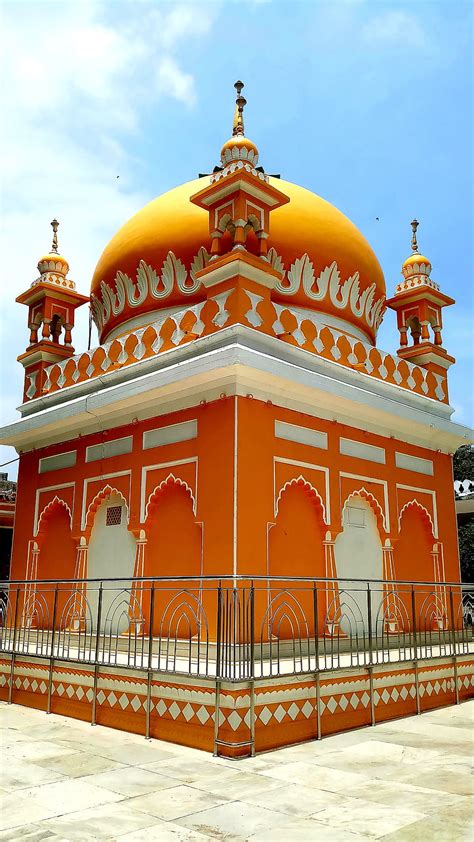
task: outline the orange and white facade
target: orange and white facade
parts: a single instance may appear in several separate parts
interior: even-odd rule
[[[224,146],[214,174],[189,182],[152,201],[125,224],[105,248],[92,279],[90,304],[101,342],[97,347],[74,354],[71,337],[75,308],[87,301],[67,278],[67,262],[54,251],[40,261],[41,276],[18,300],[29,307],[30,344],[20,359],[26,371],[21,419],[3,430],[0,439],[21,453],[11,578],[21,579],[192,576],[291,576],[444,582],[460,580],[451,454],[471,433],[450,420],[447,374],[452,360],[441,344],[441,307],[454,303],[430,279],[430,264],[415,248],[403,267],[404,279],[387,305],[397,313],[402,345],[395,354],[376,347],[377,330],[386,310],[384,275],[374,253],[357,228],[335,208],[306,189],[267,175],[258,164],[258,148],[243,135],[242,98],[239,89],[233,137]],[[441,599],[435,621],[439,629],[448,627],[448,609]],[[301,710],[307,700],[303,689],[299,695]],[[327,610],[333,593],[325,595]]]

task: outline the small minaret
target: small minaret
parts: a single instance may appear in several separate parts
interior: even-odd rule
[[[281,277],[266,259],[270,226],[270,213],[288,202],[289,198],[271,184],[262,167],[257,168],[259,155],[256,145],[244,135],[243,111],[246,101],[242,94],[243,82],[237,81],[234,86],[237,91],[232,136],[221,148],[221,166],[216,168],[204,188],[190,198],[192,202],[208,212],[211,243],[211,258],[207,266],[197,274],[205,287],[214,287],[225,278],[244,277],[267,289],[273,288]]]
[[[425,256],[419,253],[417,237],[418,222],[415,218],[411,223],[412,231],[411,245],[412,253],[404,262],[402,268],[403,281],[397,285],[394,297],[386,302],[387,306],[397,313],[397,324],[400,335],[400,347],[397,354],[408,361],[439,373],[444,373],[454,361],[442,346],[442,308],[455,303],[453,299],[441,292],[438,284],[431,280],[431,263]],[[409,343],[409,332],[413,343]]]
[[[75,292],[75,282],[67,278],[69,265],[65,258],[58,253],[58,221],[54,218],[51,224],[53,231],[53,238],[50,252],[39,260],[38,267],[40,275],[25,292],[17,297],[16,301],[28,306],[28,325],[30,332],[30,340],[26,351],[18,357],[25,370],[24,401],[30,400],[41,395],[44,381],[44,371],[51,364],[72,356],[74,352],[72,345],[72,329],[74,325],[74,315],[76,308],[89,301],[88,297]]]

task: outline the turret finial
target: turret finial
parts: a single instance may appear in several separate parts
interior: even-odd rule
[[[51,223],[50,223],[53,229],[53,238],[52,242],[51,253],[58,254],[58,239],[57,234],[59,223],[55,217]]]
[[[237,94],[233,125],[233,136],[239,135],[243,136],[244,132],[243,111],[246,104],[246,99],[240,94],[245,84],[239,80],[234,83]]]
[[[418,253],[417,233],[417,229],[420,223],[415,219],[411,223],[412,230],[412,234],[411,245],[413,253]]]

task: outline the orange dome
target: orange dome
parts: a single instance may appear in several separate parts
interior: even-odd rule
[[[205,291],[193,274],[207,262],[210,245],[208,214],[190,202],[190,197],[203,187],[203,179],[197,179],[182,185],[153,200],[128,221],[115,235],[105,249],[97,265],[91,284],[91,303],[102,341],[128,329],[151,322],[158,311],[178,309],[206,298]],[[306,307],[358,329],[372,343],[383,312],[385,296],[385,281],[380,265],[368,242],[348,218],[325,200],[304,188],[279,179],[270,179],[271,183],[289,197],[289,203],[274,211],[271,218],[268,256],[273,266],[284,273],[283,280],[272,293],[272,300],[291,306]]]

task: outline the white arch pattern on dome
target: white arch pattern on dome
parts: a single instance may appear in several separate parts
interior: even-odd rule
[[[272,267],[283,274],[283,279],[276,284],[276,289],[280,294],[291,295],[297,293],[302,286],[307,297],[313,301],[323,301],[326,297],[330,300],[333,306],[341,310],[348,307],[356,318],[364,318],[368,325],[376,331],[382,320],[385,308],[385,295],[381,296],[375,301],[376,284],[372,283],[364,291],[360,292],[360,277],[357,271],[343,282],[336,261],[325,267],[316,278],[314,266],[307,253],[295,260],[287,273],[283,261],[273,247],[268,251],[268,258]]]
[[[91,308],[97,328],[101,331],[111,318],[122,313],[127,303],[131,308],[139,307],[149,297],[156,300],[163,300],[170,296],[174,288],[185,294],[193,294],[199,290],[201,283],[195,274],[209,263],[210,255],[202,245],[195,256],[188,271],[182,261],[170,250],[162,264],[161,275],[153,267],[141,260],[137,269],[135,282],[125,273],[118,269],[115,278],[115,290],[102,280],[99,286],[100,296],[91,294]],[[316,276],[313,263],[307,253],[296,259],[287,272],[281,258],[274,248],[270,248],[267,258],[271,266],[283,275],[276,285],[276,290],[283,295],[294,295],[302,288],[309,301],[320,302],[328,299],[334,307],[341,311],[348,308],[356,319],[362,319],[376,332],[382,320],[385,309],[385,295],[375,299],[376,284],[372,283],[364,290],[360,291],[360,277],[358,271],[342,282],[336,259]]]
[[[183,263],[173,252],[169,251],[162,265],[161,274],[157,273],[153,267],[141,260],[137,269],[135,282],[125,273],[119,270],[115,277],[115,291],[106,283],[102,280],[99,286],[101,297],[91,294],[91,308],[96,326],[100,330],[107,324],[111,317],[119,315],[124,309],[126,304],[134,308],[144,303],[148,296],[156,300],[166,299],[176,287],[182,294],[193,294],[200,288],[201,283],[196,277],[196,273],[207,265],[210,256],[206,249],[201,246],[192,261],[189,273]]]

